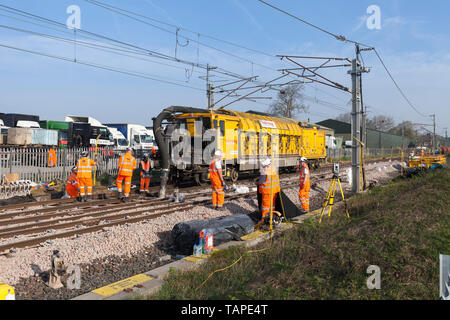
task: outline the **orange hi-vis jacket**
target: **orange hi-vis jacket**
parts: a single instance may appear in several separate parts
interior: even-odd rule
[[[52,148],[49,149],[48,160],[48,165],[49,167],[53,167],[56,166],[56,151]]]
[[[277,173],[273,173],[269,172],[264,176],[266,177],[265,181],[260,181],[262,182],[259,186],[259,192],[262,194],[266,194],[270,195],[271,193],[271,188],[272,190],[272,194],[274,195],[280,191],[279,177]]]
[[[216,162],[218,161],[222,161],[219,159],[214,159],[210,162],[209,167],[209,180],[211,180],[211,185],[220,186],[222,185],[222,181],[220,179],[219,171],[216,167]]]
[[[305,189],[305,188],[309,189],[310,185],[310,173],[308,168],[305,168],[303,166],[300,172],[300,189]]]
[[[141,177],[148,178],[150,177],[151,161],[152,160],[147,160],[147,162],[141,161],[141,169],[142,169],[141,173]]]
[[[72,172],[69,177],[66,184],[66,191],[69,196],[73,198],[74,197],[78,197],[79,195],[79,190],[78,192],[79,186],[79,181],[76,173]]]
[[[221,182],[218,170],[216,167],[216,162],[221,160],[219,159],[214,159],[210,162],[209,169],[210,180],[213,186],[214,185],[221,185]]]
[[[92,167],[95,166],[95,162],[92,160],[86,157],[85,157],[78,160],[77,165],[77,177],[80,178],[88,179],[92,179]]]
[[[127,153],[121,156],[119,160],[119,171],[118,175],[121,176],[132,176],[133,170],[137,168],[136,159],[131,155],[132,154],[127,152]]]

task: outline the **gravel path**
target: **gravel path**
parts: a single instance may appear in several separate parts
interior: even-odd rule
[[[16,299],[68,299],[102,286],[151,269],[174,258],[177,254],[172,250],[170,233],[174,225],[180,222],[201,219],[206,214],[213,218],[228,214],[245,213],[250,213],[257,210],[257,199],[239,199],[224,203],[226,211],[220,212],[213,210],[208,206],[198,206],[187,211],[182,211],[169,215],[139,223],[110,227],[101,232],[81,235],[77,237],[53,240],[49,243],[35,248],[19,249],[16,253],[0,256],[0,281],[12,285],[16,288]],[[60,250],[66,266],[77,264],[81,268],[82,280],[82,286],[80,290],[69,290],[65,288],[56,290],[48,288],[44,283],[47,279],[50,266],[50,258],[53,250]],[[367,170],[376,169],[367,173],[367,180],[377,180],[381,184],[393,178],[399,172],[391,165],[400,163],[396,161],[391,163],[387,162],[380,164],[368,165]],[[310,192],[312,210],[320,207],[324,199],[324,193],[317,190],[327,190],[329,186],[329,181],[321,181]],[[298,188],[284,189],[286,194],[295,204],[300,205],[298,198]],[[346,181],[343,173],[342,184],[344,189],[349,189],[350,185]],[[298,179],[285,179],[293,182]]]

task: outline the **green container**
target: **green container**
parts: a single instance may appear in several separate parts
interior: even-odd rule
[[[46,129],[57,130],[58,132],[58,144],[60,148],[66,148],[68,144],[70,126],[69,122],[62,121],[42,120],[44,121],[39,121],[41,128]]]
[[[47,129],[60,130],[69,130],[69,123],[67,122],[62,121],[58,121],[44,120],[46,121],[39,121],[41,128]]]

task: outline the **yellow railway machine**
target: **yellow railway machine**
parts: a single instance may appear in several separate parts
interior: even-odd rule
[[[413,168],[424,168],[428,169],[434,165],[441,165],[445,166],[446,164],[446,156],[444,155],[427,155],[423,156],[418,156],[410,157],[408,161],[408,167]]]
[[[180,133],[174,139],[172,134],[170,145],[170,169],[177,168],[177,175],[192,176],[200,182],[208,179],[208,165],[214,150],[218,149],[225,153],[225,176],[233,182],[238,179],[239,174],[246,172],[259,171],[261,158],[267,157],[272,158],[279,168],[287,171],[296,169],[301,156],[308,158],[312,166],[318,166],[320,161],[326,159],[325,131],[309,126],[302,126],[300,122],[286,118],[273,117],[259,113],[246,113],[222,109],[216,110],[209,110],[186,108],[186,110],[195,112],[183,112],[183,107],[172,107],[165,110],[178,111],[171,119],[172,128],[166,130],[166,139],[173,132],[178,129]],[[190,139],[191,150],[189,155],[176,144],[185,139]],[[157,134],[159,130],[156,126],[155,135],[158,141]],[[160,115],[169,112],[163,110]],[[201,152],[198,151],[201,145]],[[171,174],[175,173],[171,169]]]

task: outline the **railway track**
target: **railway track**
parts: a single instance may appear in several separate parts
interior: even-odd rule
[[[133,196],[128,203],[123,203],[116,199],[108,199],[113,193],[97,195],[97,199],[91,202],[81,203],[77,202],[73,199],[64,199],[5,206],[1,208],[0,217],[0,241],[5,243],[0,245],[0,253],[7,253],[15,249],[37,246],[57,238],[67,238],[87,233],[97,232],[105,228],[155,219],[164,215],[172,214],[181,210],[186,211],[196,206],[210,204],[210,190],[203,187],[188,187],[179,191],[185,193],[184,202],[177,202],[167,199],[148,198],[144,199]],[[283,189],[298,187],[297,174],[282,174],[280,177]],[[323,172],[328,168],[324,167],[322,169],[312,173],[313,182],[317,182],[331,179],[332,174]],[[248,197],[255,197],[255,191],[243,194],[231,193],[226,195],[227,201]],[[23,237],[28,239],[9,241],[13,239],[19,239]],[[34,208],[39,205],[43,208]]]

